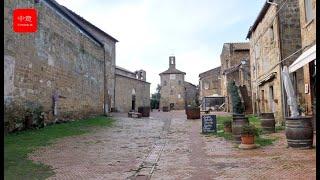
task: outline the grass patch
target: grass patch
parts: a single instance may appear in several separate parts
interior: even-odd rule
[[[252,124],[258,129],[259,135],[258,137],[255,137],[255,143],[260,145],[261,146],[265,146],[273,144],[274,141],[278,139],[269,137],[261,136],[262,132],[261,125],[261,121],[259,117],[253,115],[249,115],[247,116],[250,124]],[[227,140],[229,141],[233,140],[233,138],[232,133],[224,132],[223,128],[224,130],[223,122],[227,120],[231,120],[232,118],[232,116],[217,116],[217,133],[214,134],[218,137],[222,137]],[[282,127],[278,127],[279,129],[283,127],[282,125]],[[276,130],[277,132],[277,128],[276,126]]]
[[[285,130],[285,126],[276,126],[275,129],[276,132],[281,132],[279,131]]]
[[[33,151],[38,147],[48,145],[54,142],[54,140],[68,136],[79,135],[89,132],[91,127],[96,127],[111,126],[113,121],[113,120],[107,117],[101,116],[60,124],[56,124],[44,127],[45,128],[34,130],[30,130],[18,132],[6,135],[4,139],[4,173],[5,179],[45,179],[50,176],[54,174],[54,173],[50,167],[43,164],[36,163],[32,161],[27,159],[27,155]]]

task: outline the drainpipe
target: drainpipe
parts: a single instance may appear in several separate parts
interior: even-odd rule
[[[106,65],[105,50],[105,46],[103,45],[104,60],[104,67],[103,80],[104,86],[103,95],[104,103],[103,101],[104,105],[103,103],[104,111],[104,113],[102,114],[107,115],[106,110],[106,76],[105,78],[106,72]]]

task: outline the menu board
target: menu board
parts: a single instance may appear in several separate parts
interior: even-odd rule
[[[216,132],[216,115],[202,115],[202,133],[209,133]]]

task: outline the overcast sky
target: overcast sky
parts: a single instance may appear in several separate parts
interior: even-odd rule
[[[198,86],[198,74],[211,69],[220,66],[220,54],[222,49],[223,43],[230,42],[243,42],[247,41],[245,38],[249,28],[253,23],[262,7],[265,0],[56,0],[61,4],[69,8],[119,41],[116,45],[116,65],[132,71],[143,69],[147,71],[147,81],[151,83],[151,93],[155,92],[155,88],[160,82],[160,73],[168,68],[170,55],[176,55],[176,65],[177,69],[186,72],[185,80]]]

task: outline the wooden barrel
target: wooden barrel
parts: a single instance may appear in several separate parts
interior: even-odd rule
[[[138,112],[142,114],[142,117],[149,117],[150,115],[150,107],[148,106],[140,106],[142,107],[138,107]]]
[[[298,148],[312,148],[313,142],[313,134],[312,121],[312,117],[306,116],[300,116],[298,117],[286,117],[286,127],[285,131],[288,145],[289,147]]]
[[[187,107],[186,109],[187,119],[200,119],[200,108],[196,107]]]
[[[272,113],[261,113],[260,115],[261,123],[261,127],[263,132],[266,133],[275,133],[275,121],[274,114]]]
[[[249,124],[248,117],[243,116],[239,116],[237,115],[233,117],[232,126],[232,132],[234,140],[237,143],[241,143],[241,133],[243,125],[247,125]]]

